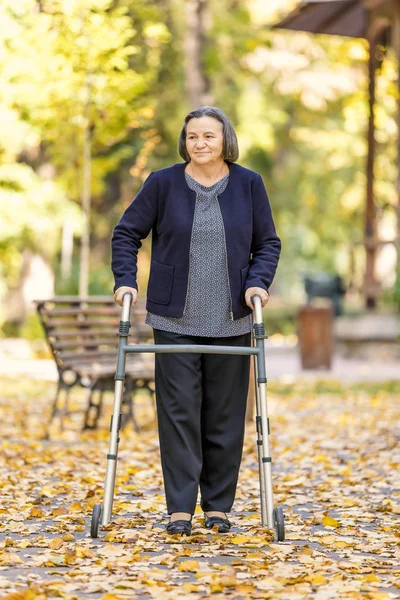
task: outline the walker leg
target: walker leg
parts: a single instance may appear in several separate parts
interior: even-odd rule
[[[107,526],[111,520],[113,499],[115,483],[117,459],[118,455],[119,433],[121,425],[121,409],[123,389],[124,382],[118,379],[115,383],[115,389],[113,413],[111,420],[110,428],[111,434],[110,439],[109,452],[107,455],[107,466],[104,490],[102,517],[101,522],[103,526]]]
[[[253,296],[252,300],[254,307],[253,319],[254,341],[259,351],[256,357],[256,387],[258,448],[260,475],[261,508],[262,526],[267,526],[268,529],[275,529],[277,540],[284,541],[284,518],[283,511],[281,507],[274,508],[274,504],[272,480],[272,460],[270,450],[270,430],[267,403],[266,385],[267,381],[266,372],[264,340],[265,336],[262,312],[261,299],[257,296]]]
[[[124,349],[128,342],[128,336],[130,324],[130,309],[132,294],[126,293],[123,299],[123,309],[119,332],[120,338],[118,350],[113,410],[113,414],[111,418],[109,451],[107,455],[107,463],[106,476],[104,485],[103,506],[96,504],[95,503],[92,516],[91,533],[92,537],[97,537],[100,519],[103,526],[107,526],[111,520],[116,473],[117,460],[118,456],[119,434],[121,427],[122,412],[121,414],[126,362],[126,353]]]
[[[267,525],[267,505],[264,475],[264,471],[262,465],[262,428],[260,412],[260,403],[257,379],[258,378],[257,371],[257,357],[254,356],[255,389],[256,409],[256,419],[257,441],[258,462],[259,476],[260,495],[261,517],[261,525],[265,528]]]
[[[270,450],[270,442],[269,438],[270,434],[269,422],[267,409],[266,386],[264,339],[257,339],[257,344],[259,351],[257,358],[257,381],[259,404],[258,421],[258,425],[260,429],[261,444],[257,444],[261,450],[261,476],[264,486],[262,493],[262,515],[264,512],[264,521],[261,525],[266,526],[270,529],[274,529],[274,521],[273,514],[274,505],[272,483],[272,460]]]
[[[267,526],[270,530],[274,528],[274,504],[272,482],[272,460],[270,451],[269,428],[269,420],[267,415],[266,402],[266,387],[265,383],[259,383],[261,417],[262,441],[262,470],[264,479],[265,487]]]

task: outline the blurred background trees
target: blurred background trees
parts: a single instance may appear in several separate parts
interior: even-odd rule
[[[0,9],[0,66],[3,76],[0,110],[0,319],[4,334],[16,333],[26,317],[30,299],[45,294],[77,294],[80,266],[85,269],[81,240],[89,241],[88,288],[89,294],[111,294],[113,283],[110,267],[110,236],[115,223],[151,171],[181,161],[177,151],[177,139],[185,114],[195,106],[208,103],[221,106],[232,120],[239,137],[241,164],[261,173],[270,196],[277,228],[284,244],[273,294],[290,304],[302,302],[304,292],[300,274],[323,270],[342,275],[357,306],[362,285],[365,260],[363,233],[367,117],[367,44],[363,41],[269,30],[269,25],[296,3],[290,0],[265,2],[258,0],[22,0],[3,0]],[[380,238],[395,239],[395,182],[397,77],[395,60],[389,53],[378,74],[376,186]],[[376,271],[382,287],[380,306],[400,306],[400,291],[395,272],[396,254],[393,246],[387,243],[379,252]],[[140,259],[140,290],[144,293],[149,259],[149,240],[145,241]]]

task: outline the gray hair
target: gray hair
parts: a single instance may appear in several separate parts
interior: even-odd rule
[[[235,162],[238,158],[239,154],[239,150],[237,138],[235,131],[229,119],[224,112],[220,108],[211,106],[203,106],[190,112],[185,118],[183,126],[179,136],[178,147],[179,153],[186,163],[191,161],[190,157],[187,151],[186,144],[187,124],[192,118],[213,117],[222,123],[223,131],[223,146],[222,155],[224,160],[228,162]]]

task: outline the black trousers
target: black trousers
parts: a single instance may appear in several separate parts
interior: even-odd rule
[[[250,356],[239,355],[171,353],[155,355],[155,384],[161,461],[168,514],[175,512],[187,512],[193,515],[196,507],[199,485],[201,494],[201,508],[206,511],[230,512],[234,501],[243,448],[246,406],[249,380]],[[251,342],[251,333],[232,337],[216,338],[184,335],[153,329],[155,344],[193,344],[249,346]]]

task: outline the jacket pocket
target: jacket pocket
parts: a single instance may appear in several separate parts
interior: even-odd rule
[[[172,266],[163,264],[153,260],[151,263],[150,273],[148,285],[147,296],[148,300],[157,304],[161,304],[165,305],[170,303],[173,280],[174,267]]]
[[[242,305],[246,307],[247,307],[247,305],[245,301],[245,286],[247,278],[250,265],[247,265],[247,266],[243,268],[240,270],[241,276],[241,295],[240,300]]]

